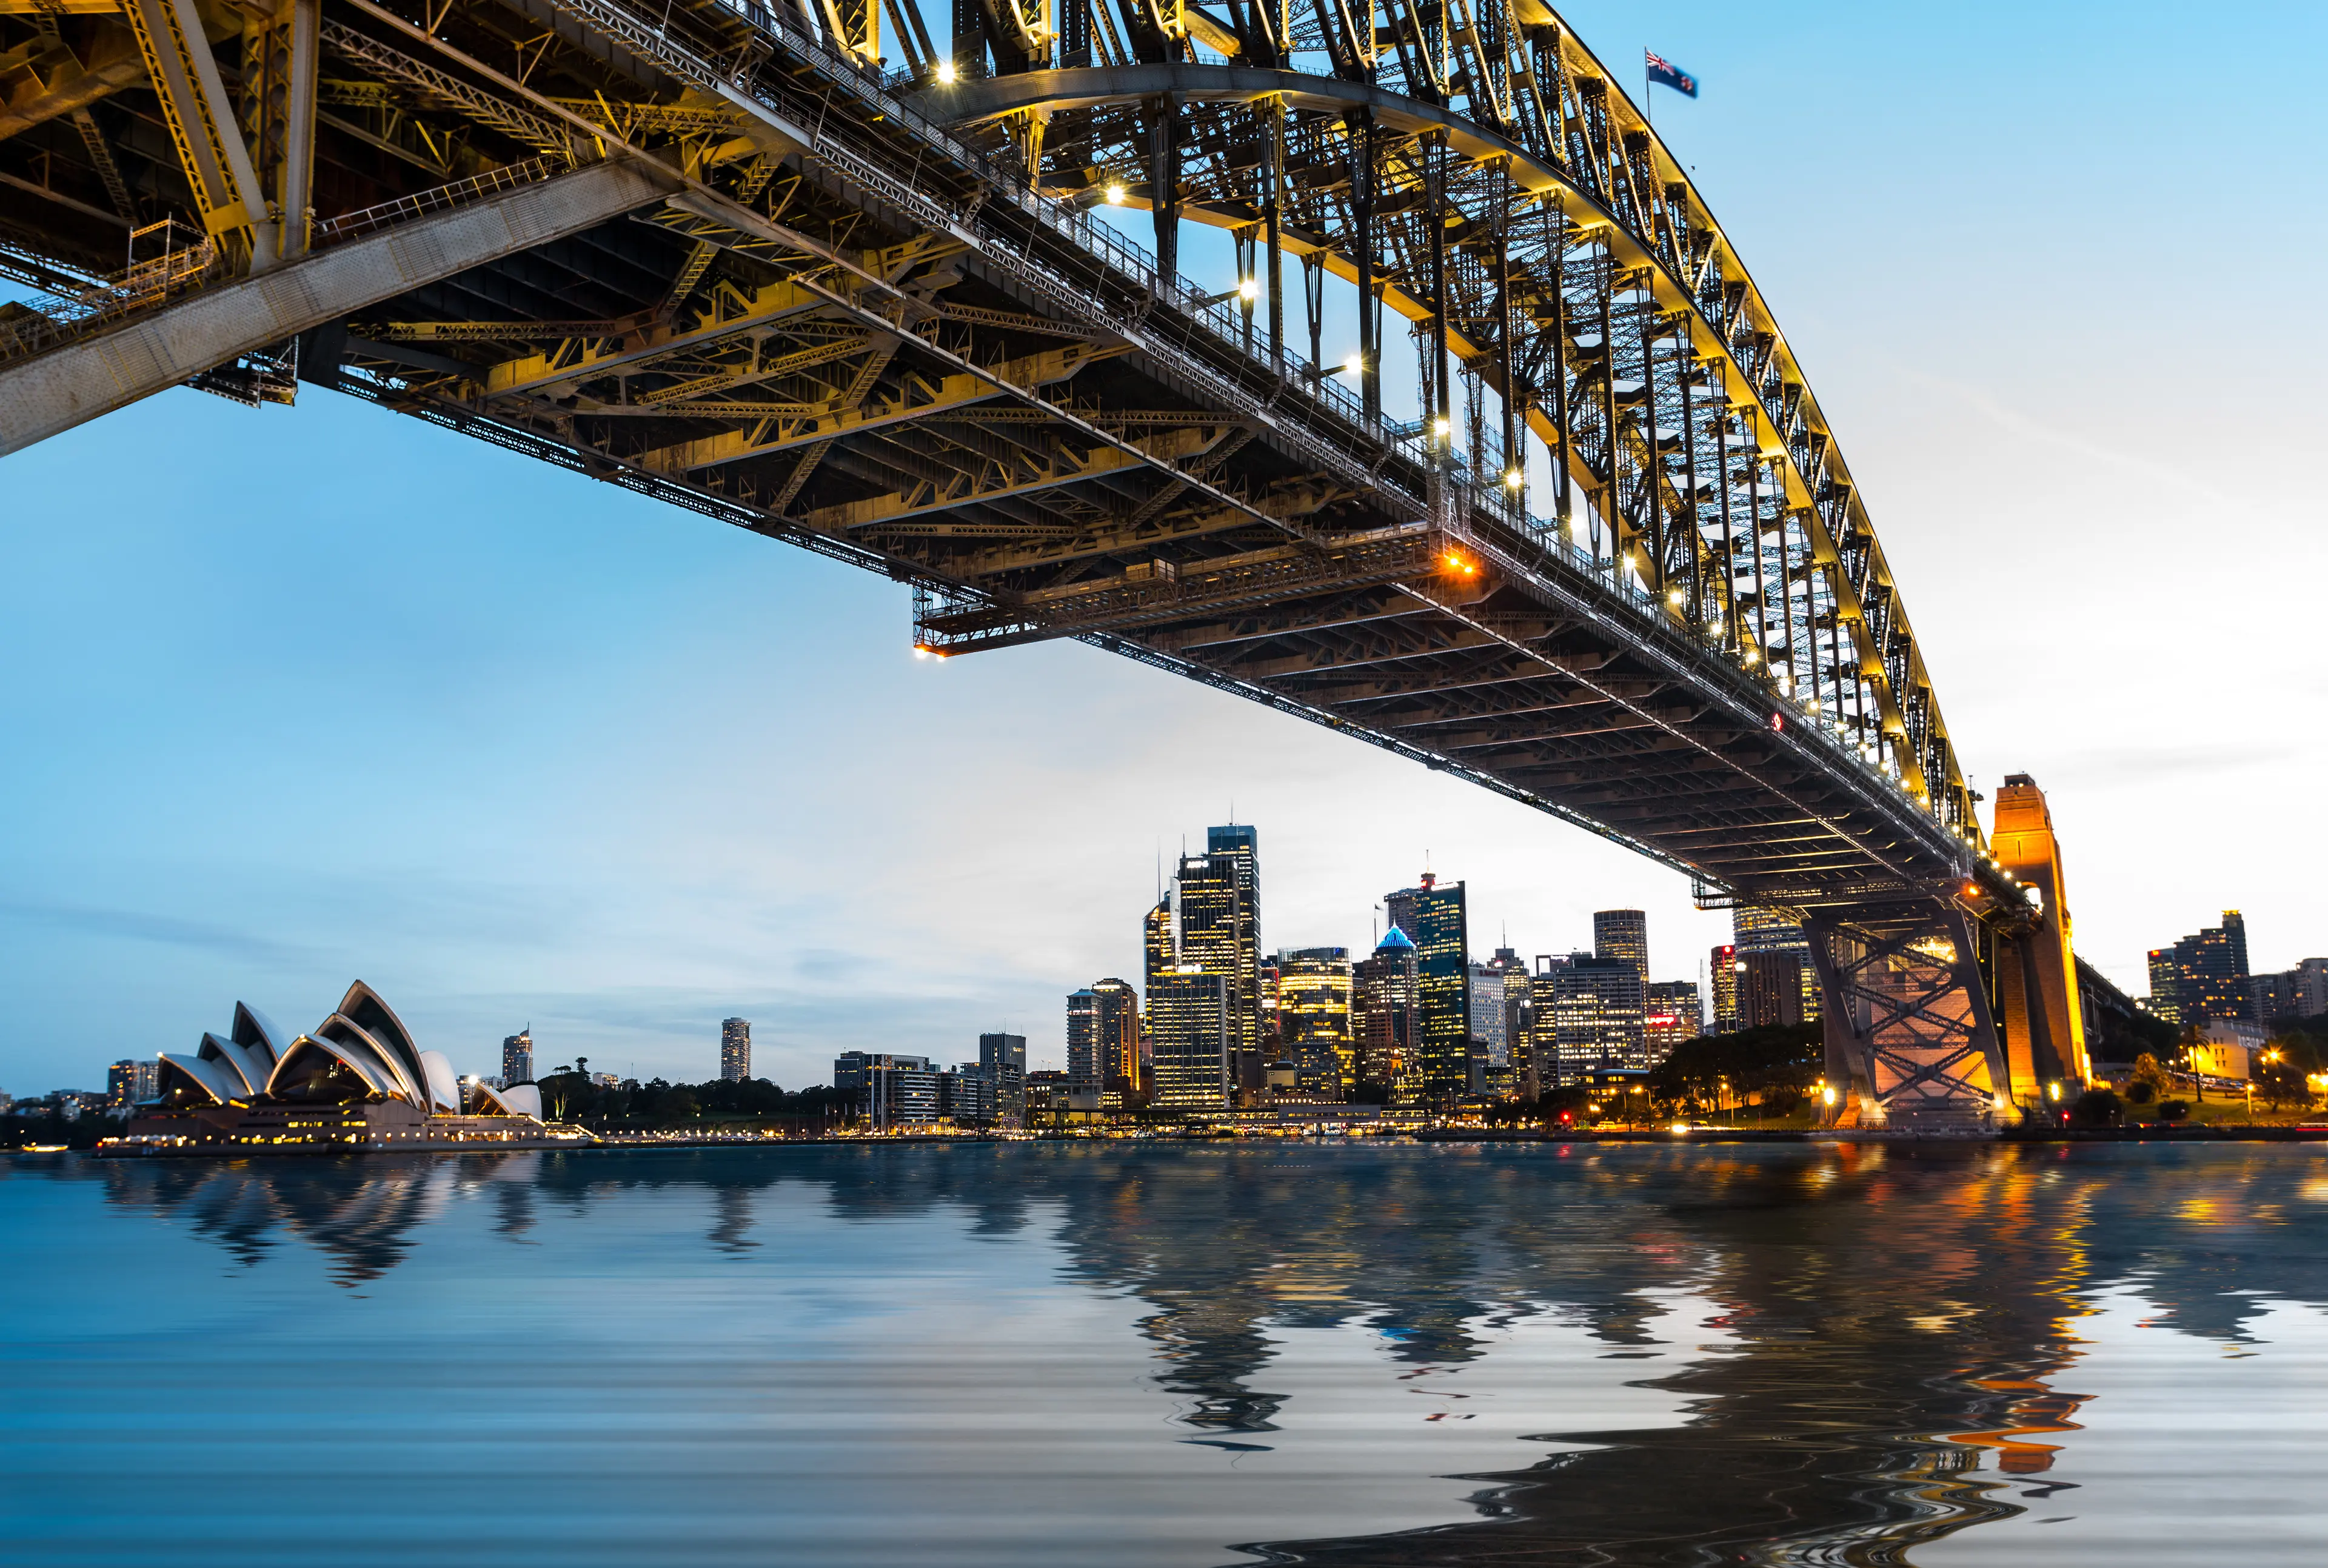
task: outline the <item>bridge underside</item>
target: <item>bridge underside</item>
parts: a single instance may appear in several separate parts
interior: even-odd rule
[[[1879,1101],[1985,1107],[1995,1049],[1958,891],[2011,896],[1978,852],[1978,827],[1854,490],[1734,261],[1725,280],[1678,184],[1632,209],[1523,131],[1347,80],[1272,92],[1270,72],[1182,61],[1166,80],[1063,70],[901,98],[826,39],[720,5],[681,6],[663,30],[611,0],[488,0],[423,13],[359,0],[286,0],[267,23],[192,0],[0,0],[0,21],[37,61],[62,51],[78,65],[0,118],[0,265],[71,305],[0,320],[0,451],[181,380],[259,403],[321,384],[912,584],[917,643],[942,657],[1073,636],[1348,733],[1601,833],[1693,876],[1704,897],[1800,907],[1826,921],[1826,972]],[[1427,419],[1389,424],[1378,408],[1380,319],[1355,394],[1336,384],[1285,322],[1281,267],[1342,273],[1416,328]],[[1200,292],[1084,211],[1116,167],[1120,201],[1231,227],[1248,251],[1249,307]],[[1501,477],[1532,434],[1550,446],[1557,506],[1544,520]],[[1608,142],[1611,98],[1555,26],[1549,45]],[[108,266],[131,230],[184,213],[167,254]],[[231,167],[237,101],[252,155]]]

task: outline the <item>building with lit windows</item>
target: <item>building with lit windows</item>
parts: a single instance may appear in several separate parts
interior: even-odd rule
[[[1417,887],[1386,895],[1385,907],[1393,911],[1394,928],[1403,931],[1415,947],[1418,1034],[1408,1075],[1416,1094],[1428,1102],[1443,1103],[1480,1092],[1483,1086],[1471,1057],[1472,1027],[1465,883],[1441,884],[1432,873],[1424,873]]]
[[[722,1021],[720,1048],[720,1077],[722,1081],[741,1082],[752,1078],[750,1022],[741,1018],[729,1018]]]
[[[1150,1100],[1155,1106],[1187,1110],[1226,1110],[1236,1103],[1235,1060],[1237,1052],[1231,1012],[1232,976],[1207,972],[1193,964],[1154,976],[1148,993]]]
[[[1230,1013],[1233,1078],[1242,1087],[1259,1088],[1272,1044],[1266,1038],[1262,992],[1257,831],[1250,826],[1229,825],[1208,828],[1206,853],[1179,859],[1175,876],[1174,970],[1195,969],[1224,978]]]
[[[1072,994],[1067,999],[1066,1034],[1069,1082],[1075,1092],[1100,1097],[1095,1105],[1111,1098],[1119,1108],[1125,1095],[1143,1093],[1139,996],[1131,985],[1120,979],[1109,978]]]
[[[151,1101],[158,1097],[159,1060],[124,1059],[115,1063],[108,1068],[106,1099],[110,1109],[122,1110]]]
[[[1632,962],[1645,989],[1649,983],[1649,962],[1645,912],[1636,909],[1598,911],[1593,917],[1595,955],[1604,959],[1620,959]]]
[[[1419,976],[1415,944],[1394,924],[1369,957],[1353,967],[1351,1016],[1354,1066],[1353,1085],[1410,1099],[1419,1035]]]
[[[1469,966],[1470,1019],[1473,1038],[1482,1059],[1480,1068],[1487,1093],[1506,1096],[1521,1091],[1526,1066],[1525,1017],[1529,1011],[1529,972],[1527,963],[1508,947],[1499,947],[1490,960]]]
[[[1739,980],[1743,965],[1733,944],[1722,944],[1712,948],[1709,962],[1709,977],[1713,1009],[1713,1028],[1715,1033],[1730,1033],[1739,1028]]]
[[[518,1034],[503,1038],[501,1077],[504,1085],[533,1082],[536,1075],[534,1069],[534,1044],[531,1038],[529,1026]]]
[[[1752,963],[1757,953],[1782,953],[1793,958],[1792,969],[1781,962],[1766,963],[1755,972],[1769,979],[1786,972],[1793,974],[1798,992],[1791,1004],[1780,1004],[1768,990],[1754,990],[1751,1002],[1743,990],[1740,1000],[1739,1028],[1755,1028],[1769,1024],[1816,1021],[1820,1016],[1820,995],[1807,936],[1800,923],[1780,911],[1742,906],[1733,910],[1733,944],[1739,962]]]
[[[479,1078],[459,1076],[443,1053],[421,1049],[393,1010],[368,986],[358,981],[313,1033],[287,1036],[255,1009],[238,1002],[228,1034],[206,1034],[192,1051],[163,1051],[154,1067],[154,1093],[129,1122],[122,1143],[170,1148],[237,1150],[280,1147],[379,1149],[468,1143],[542,1142],[548,1136],[540,1091],[530,1084],[497,1088]]]
[[[2185,1024],[2215,1019],[2253,1019],[2255,1003],[2248,964],[2247,936],[2240,911],[2226,910],[2220,926],[2203,929],[2167,947],[2148,953],[2152,1012],[2171,1021]]]
[[[1645,991],[1638,974],[1629,959],[1577,953],[1551,975],[1553,1025],[1553,1086],[1578,1084],[1591,1068],[1647,1068],[1644,1027]]]
[[[1664,1061],[1676,1046],[1704,1033],[1699,988],[1694,981],[1649,982],[1647,991],[1644,1021],[1646,1066],[1653,1066]]]
[[[1298,1089],[1313,1098],[1344,1100],[1356,1083],[1356,1057],[1352,1031],[1353,967],[1347,948],[1336,946],[1286,950],[1276,955],[1279,1054],[1294,1066]]]
[[[995,1117],[1000,1124],[1009,1126],[1022,1125],[1027,1107],[1026,1040],[1023,1036],[997,1032],[979,1035],[980,1067],[993,1086]]]

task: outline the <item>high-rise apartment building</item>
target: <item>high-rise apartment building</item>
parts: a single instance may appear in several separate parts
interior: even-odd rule
[[[504,1087],[533,1082],[535,1078],[533,1046],[529,1026],[518,1034],[505,1038],[502,1043],[502,1076]]]
[[[1281,951],[1276,957],[1278,1041],[1281,1057],[1294,1064],[1299,1088],[1308,1096],[1333,1100],[1345,1099],[1356,1082],[1356,1061],[1352,1032],[1353,968],[1346,947],[1331,946]]]
[[[1577,953],[1551,975],[1553,1022],[1553,1077],[1555,1084],[1576,1084],[1595,1069],[1647,1067],[1643,1019],[1645,994],[1640,976],[1629,959]]]
[[[110,1109],[120,1110],[155,1099],[159,1095],[158,1078],[160,1065],[158,1060],[124,1059],[112,1064],[108,1072],[106,1102]]]
[[[1713,1028],[1716,1033],[1731,1033],[1740,1028],[1739,981],[1743,967],[1734,944],[1722,944],[1712,948],[1709,960],[1709,981],[1713,1007]]]
[[[2312,958],[2287,971],[2250,976],[2251,1016],[2255,1021],[2268,1026],[2285,1019],[2311,1019],[2328,1013],[2328,959]]]
[[[2239,910],[2226,910],[2220,925],[2203,929],[2167,947],[2148,953],[2152,1012],[2178,1023],[2253,1018],[2254,999],[2250,992],[2244,921]]]
[[[1773,947],[1741,952],[1738,964],[1738,1001],[1740,1027],[1746,1028],[1798,1025],[1806,1021],[1805,949]]]
[[[1415,944],[1394,923],[1369,957],[1353,967],[1351,1017],[1355,1084],[1387,1092],[1398,1098],[1413,1098],[1419,1036],[1418,970]]]
[[[1471,1060],[1472,1028],[1465,883],[1441,884],[1432,873],[1424,873],[1416,887],[1388,894],[1385,903],[1394,913],[1394,928],[1403,930],[1415,948],[1419,1036],[1412,1075],[1417,1094],[1430,1102],[1444,1102],[1481,1091]]]
[[[741,1018],[729,1018],[721,1022],[719,1076],[723,1082],[743,1082],[751,1078],[751,1044],[749,1021]]]

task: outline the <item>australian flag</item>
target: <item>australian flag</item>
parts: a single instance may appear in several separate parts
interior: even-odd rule
[[[1644,50],[1648,82],[1666,86],[1694,99],[1699,94],[1697,80],[1652,52]]]

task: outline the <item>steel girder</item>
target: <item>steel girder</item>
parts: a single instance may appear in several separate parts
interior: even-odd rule
[[[1239,66],[1206,64],[1187,35],[1085,9],[1083,44],[977,45],[1015,75],[971,87],[1005,108],[962,129],[938,90],[908,100],[782,16],[707,5],[652,17],[617,0],[492,0],[455,11],[322,0],[329,106],[311,133],[318,228],[395,233],[550,153],[651,170],[658,194],[622,219],[507,249],[297,328],[302,376],[917,585],[918,634],[941,653],[1071,635],[1322,723],[1586,826],[1740,897],[1835,911],[1926,892],[1973,869],[1972,829],[1911,641],[1841,461],[1752,286],[1663,153],[1554,17],[1471,13],[1469,42],[1391,5],[1377,44],[1313,16],[1285,37],[1241,37]],[[1112,175],[1128,196],[1355,277],[1424,331],[1433,395],[1466,428],[1437,444],[1300,368],[1281,301],[1273,333],[1174,277],[1082,208]],[[1492,481],[1520,427],[1553,441],[1566,504],[1542,522]],[[136,128],[110,139],[133,183],[192,210],[166,149]],[[25,268],[69,263],[82,232],[49,217],[0,230]],[[1155,185],[1155,108],[1169,109],[1178,178]],[[1857,749],[1876,727],[1896,739],[1897,783]],[[1431,62],[1485,50],[1453,76]]]

